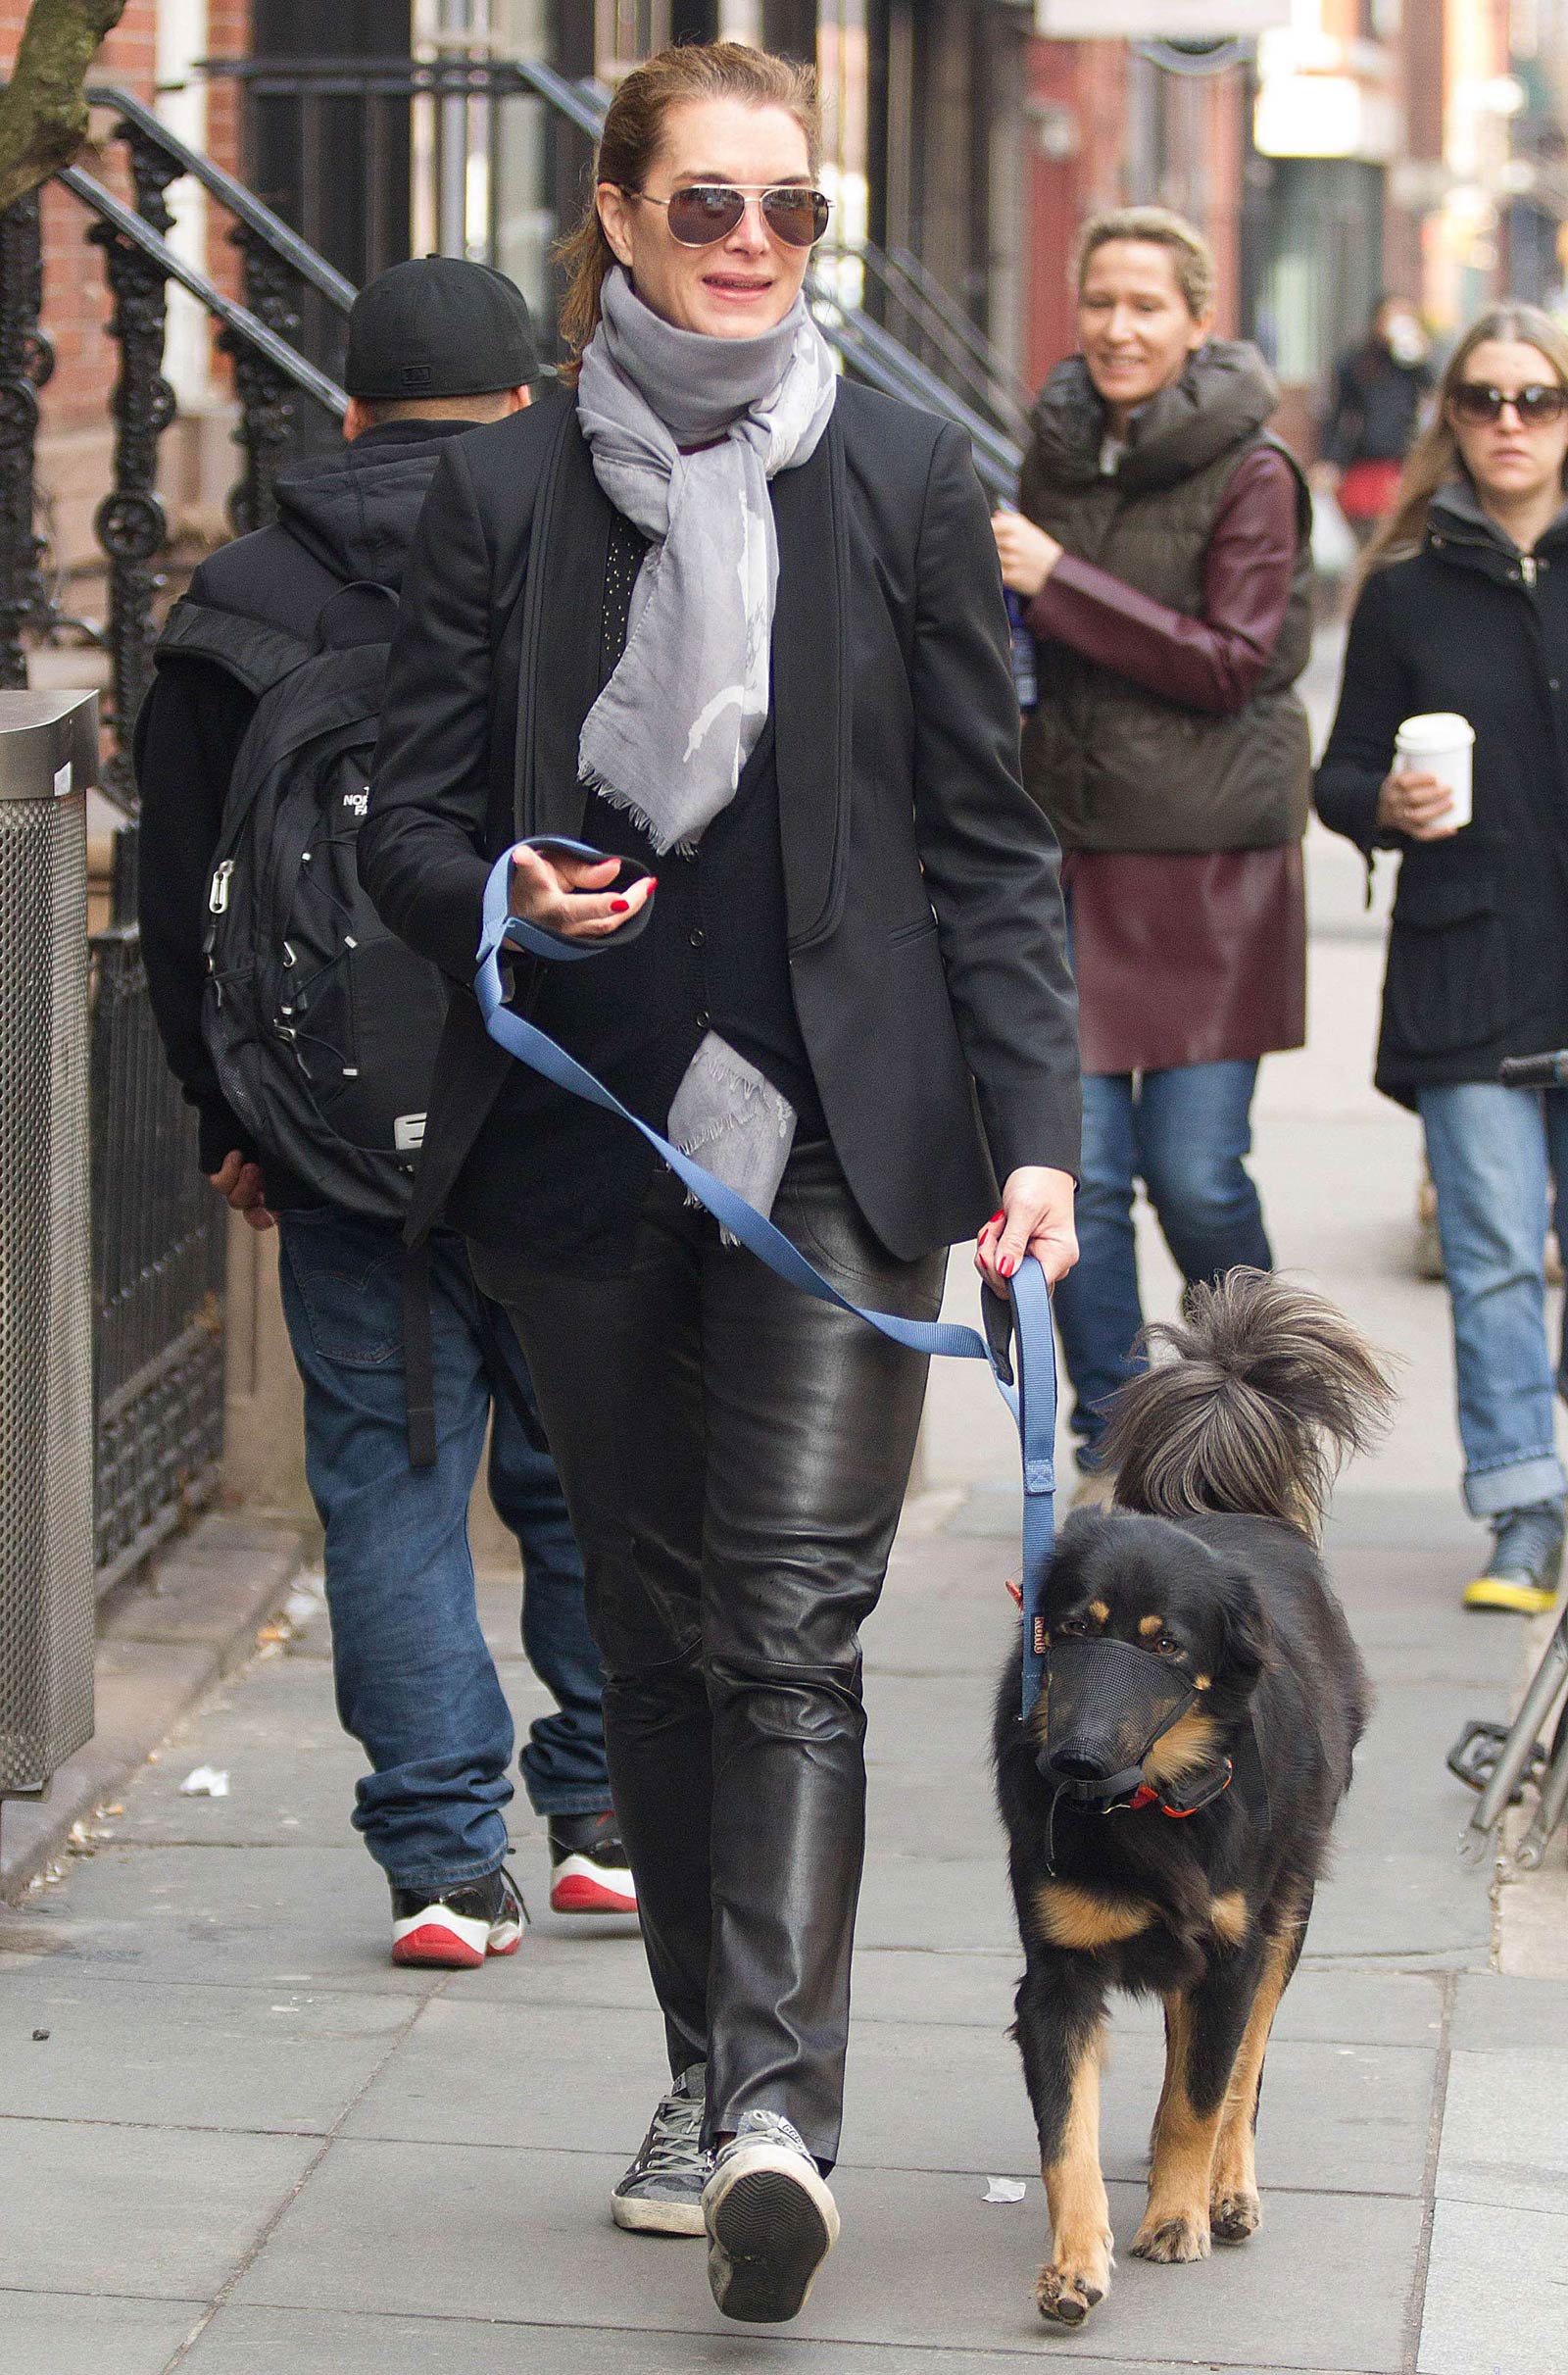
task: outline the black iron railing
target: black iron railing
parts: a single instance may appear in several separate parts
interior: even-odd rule
[[[194,1116],[179,1097],[153,1021],[137,927],[126,920],[93,935],[90,1044],[92,1158],[96,1559],[100,1591],[117,1582],[217,1490],[222,1454],[224,1410],[223,1301],[227,1213],[198,1171]],[[120,905],[130,904],[135,828],[117,838]]]
[[[109,1589],[215,1491],[220,1470],[224,1415],[223,1299],[228,1214],[199,1174],[194,1120],[170,1073],[151,1012],[134,908],[135,827],[129,734],[148,683],[165,584],[168,521],[158,489],[159,443],[174,415],[174,395],[164,373],[167,288],[174,281],[205,306],[235,365],[240,455],[229,516],[241,531],[271,517],[276,473],[307,409],[334,423],[345,410],[344,392],[292,344],[302,293],[345,313],[354,290],[226,173],[185,148],[128,94],[95,88],[89,98],[116,111],[116,134],[125,145],[133,204],[75,168],[57,177],[87,214],[86,238],[103,248],[119,368],[109,406],[114,437],[113,480],[93,522],[104,560],[105,611],[100,623],[68,618],[35,522],[38,398],[55,365],[41,322],[46,302],[36,196],[0,216],[0,685],[26,685],[28,649],[67,628],[104,650],[111,677],[104,788],[128,819],[116,837],[111,923],[90,938],[96,1563],[100,1590]],[[237,303],[170,245],[169,185],[190,173],[231,216],[247,303]]]

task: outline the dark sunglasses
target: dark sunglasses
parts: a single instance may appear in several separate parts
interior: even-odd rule
[[[678,190],[665,200],[641,189],[623,192],[666,209],[670,236],[681,246],[704,248],[729,237],[743,221],[748,196],[758,196],[766,229],[785,244],[806,250],[820,240],[828,228],[831,201],[818,189],[794,185],[753,186],[695,184]]]
[[[1505,407],[1511,404],[1522,426],[1544,425],[1559,420],[1568,409],[1568,390],[1556,383],[1532,383],[1511,394],[1486,383],[1461,381],[1452,390],[1448,399],[1455,418],[1467,423],[1477,425],[1497,423]]]

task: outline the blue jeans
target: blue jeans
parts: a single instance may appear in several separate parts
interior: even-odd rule
[[[505,1313],[481,1301],[460,1240],[443,1232],[431,1240],[430,1277],[438,1461],[428,1469],[410,1466],[402,1317],[402,1246],[392,1232],[328,1209],[280,1216],[283,1311],[305,1390],[306,1472],[325,1533],[325,1575],[339,1716],[374,1768],[358,1786],[354,1824],[397,1886],[451,1887],[494,1871],[505,1853],[514,1725],[477,1614],[466,1521],[468,1501],[493,1410],[489,1488],[497,1512],[518,1539],[523,1554],[522,1643],[528,1660],[559,1706],[533,1724],[520,1763],[533,1808],[544,1816],[604,1811],[611,1805],[601,1713],[602,1668],[586,1623],[582,1568],[552,1460],[530,1443],[500,1372],[504,1362],[530,1407],[533,1392]]]
[[[1555,1394],[1568,1372],[1568,1343],[1563,1347],[1555,1377],[1546,1333],[1544,1257],[1549,1211],[1555,1198],[1555,1225],[1568,1245],[1568,1091],[1556,1087],[1543,1092],[1479,1083],[1422,1089],[1419,1100],[1452,1313],[1465,1504],[1477,1517],[1562,1497],[1568,1487],[1555,1443]]]
[[[1142,1177],[1173,1258],[1189,1284],[1211,1279],[1236,1266],[1273,1267],[1257,1191],[1244,1162],[1251,1146],[1250,1111],[1257,1073],[1256,1062],[1223,1061],[1141,1073],[1085,1076],[1082,1161],[1076,1208],[1080,1262],[1054,1291],[1055,1316],[1076,1405],[1069,1424],[1080,1445],[1080,1465],[1095,1466],[1094,1451],[1104,1429],[1103,1404],[1139,1367],[1132,1346],[1143,1324],[1133,1216],[1135,1182]]]

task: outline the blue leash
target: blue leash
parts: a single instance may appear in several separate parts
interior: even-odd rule
[[[514,916],[509,910],[511,851],[497,860],[486,882],[475,992],[489,1034],[507,1052],[560,1088],[628,1122],[727,1232],[782,1279],[860,1318],[894,1341],[920,1354],[985,1360],[1018,1427],[1022,1454],[1024,1502],[1021,1583],[1023,1625],[1022,1714],[1028,1716],[1040,1692],[1045,1648],[1038,1611],[1054,1539],[1054,1444],[1056,1382],[1050,1292],[1038,1260],[1027,1256],[1011,1281],[1011,1320],[1017,1348],[1016,1384],[1007,1353],[1007,1308],[985,1293],[986,1335],[961,1324],[913,1320],[858,1306],[829,1282],[768,1218],[629,1110],[554,1040],[508,1008],[501,960],[509,946],[552,962],[577,962],[605,954],[612,942],[569,940]],[[525,845],[599,863],[605,854],[579,842],[549,835]],[[615,937],[636,937],[652,913],[646,906]]]

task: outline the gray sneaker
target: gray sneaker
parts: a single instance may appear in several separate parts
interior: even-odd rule
[[[756,2108],[743,2114],[735,2136],[718,2151],[702,2199],[709,2239],[709,2277],[715,2303],[724,2315],[747,2322],[787,2322],[806,2304],[818,2271],[838,2238],[840,2222],[833,2197],[798,2131],[781,2114]]]
[[[1494,1547],[1485,1572],[1465,1587],[1464,1606],[1533,1615],[1547,1612],[1555,1603],[1563,1563],[1565,1515],[1562,1502],[1549,1502],[1499,1512],[1493,1520]]]
[[[706,2085],[706,2065],[698,2062],[686,2070],[662,2100],[638,2154],[612,2194],[612,2214],[616,2225],[629,2231],[668,2235],[701,2236],[706,2231],[703,2204],[704,2187],[713,2167],[713,2156],[700,2143]]]

